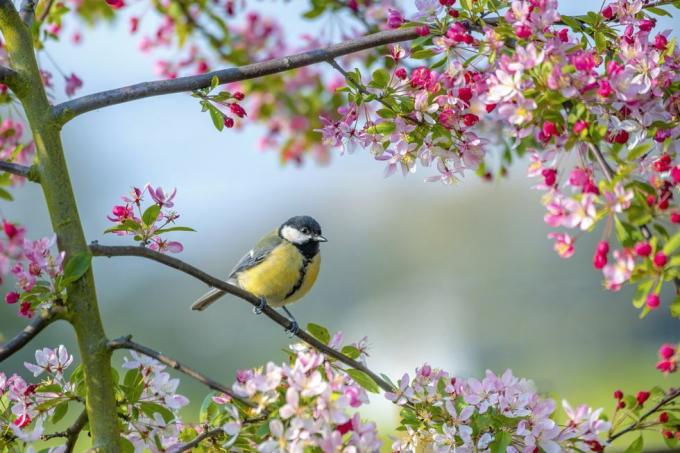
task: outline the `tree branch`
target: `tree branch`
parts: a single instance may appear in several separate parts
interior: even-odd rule
[[[668,394],[662,400],[649,410],[642,415],[640,417],[637,421],[631,424],[630,425],[614,434],[610,435],[607,440],[607,443],[611,443],[611,442],[627,433],[635,430],[640,427],[641,423],[647,418],[657,412],[657,411],[677,398],[680,397],[680,389],[670,389]]]
[[[190,450],[196,447],[204,440],[214,437],[218,436],[224,433],[223,428],[216,428],[211,430],[207,430],[202,433],[189,442],[180,446],[176,449],[169,449],[173,453],[179,453]]]
[[[61,318],[65,310],[60,306],[55,306],[50,309],[42,310],[21,332],[4,344],[0,346],[0,363],[12,355],[24,346],[44,329],[54,321]]]
[[[195,267],[176,258],[139,246],[104,246],[95,242],[90,245],[90,250],[94,256],[134,256],[141,257],[155,261],[183,272],[213,287],[235,296],[247,302],[256,307],[260,304],[260,299],[252,294],[236,286],[214,277]],[[367,374],[385,391],[394,391],[394,387],[361,363],[324,344],[304,330],[301,329],[294,335],[323,353],[351,367],[362,371]],[[261,312],[288,331],[292,326],[291,321],[268,305]]]
[[[153,358],[166,365],[196,380],[214,390],[227,394],[232,398],[253,409],[258,408],[255,404],[234,394],[231,389],[189,367],[184,365],[173,359],[161,353],[142,345],[132,341],[130,335],[109,341],[109,347],[113,350],[120,349],[133,350]]]
[[[41,24],[47,18],[54,2],[54,0],[48,0],[46,5],[45,5],[43,10],[38,19]]]
[[[213,77],[217,77],[221,84],[257,78],[290,70],[326,61],[333,58],[392,43],[407,41],[418,37],[416,27],[374,33],[324,48],[309,51],[285,57],[237,67],[224,69],[204,74],[167,80],[152,81],[92,94],[65,102],[54,107],[53,112],[58,122],[62,125],[80,114],[100,108],[154,96],[192,91],[210,86]]]
[[[73,450],[80,434],[82,430],[89,420],[85,409],[81,413],[71,426],[64,431],[43,435],[41,440],[47,440],[59,437],[67,437],[67,442],[65,445],[66,448],[65,453],[71,453]]]
[[[20,78],[18,73],[12,69],[6,66],[0,66],[0,82],[6,85],[12,89],[12,90],[16,90],[18,82]]]
[[[22,20],[28,28],[31,28],[34,19],[35,13],[36,0],[24,0],[21,4],[19,13]]]
[[[5,161],[0,160],[0,171],[2,171],[24,177],[33,182],[38,182],[39,180],[37,169],[34,167],[25,166]]]

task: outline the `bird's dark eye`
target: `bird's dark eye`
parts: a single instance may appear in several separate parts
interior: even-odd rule
[[[300,230],[303,234],[307,234],[309,233],[309,229],[305,227],[304,227]]]

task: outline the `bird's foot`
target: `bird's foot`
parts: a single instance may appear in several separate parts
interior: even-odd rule
[[[266,300],[264,297],[260,297],[260,300],[258,305],[253,308],[253,313],[257,315],[261,314],[266,306],[267,305]]]
[[[291,323],[290,326],[284,331],[287,333],[289,338],[293,338],[299,331],[299,327],[297,321],[294,319],[290,319]]]

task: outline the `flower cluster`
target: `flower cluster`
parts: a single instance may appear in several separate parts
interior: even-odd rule
[[[18,290],[6,293],[4,301],[8,304],[19,304],[19,315],[31,318],[39,306],[66,300],[66,288],[68,284],[81,276],[89,266],[89,259],[74,257],[67,276],[64,272],[64,252],[53,254],[51,250],[56,240],[56,236],[48,237],[33,241],[26,238],[26,230],[19,225],[3,220],[3,228],[4,238],[0,238],[0,282],[10,273],[16,279]],[[82,261],[82,266],[78,264],[78,270],[73,266]]]
[[[610,428],[609,423],[601,419],[601,410],[593,410],[584,405],[574,409],[565,401],[563,405],[568,421],[563,427],[554,420],[555,404],[553,400],[544,398],[539,395],[530,381],[515,377],[510,370],[499,376],[489,371],[483,379],[461,379],[426,364],[417,369],[413,380],[406,374],[401,378],[397,392],[385,394],[387,398],[403,407],[401,414],[401,430],[407,434],[393,444],[393,451],[404,452],[420,451],[424,447],[436,452],[506,451],[510,452],[543,451],[549,452],[570,451],[603,451],[602,441],[599,436]]]
[[[254,446],[262,453],[279,452],[303,452],[310,448],[316,448],[327,453],[339,451],[376,451],[381,445],[375,423],[365,423],[355,410],[368,402],[367,392],[350,375],[358,379],[355,369],[348,374],[322,354],[302,344],[291,345],[292,362],[279,365],[270,362],[264,368],[244,370],[237,373],[237,379],[233,386],[234,393],[256,404],[258,413],[265,410],[271,413],[277,411],[278,417],[267,421],[268,433],[261,438],[250,439]],[[328,344],[332,347],[338,347],[342,337],[339,333]]]
[[[130,235],[143,246],[147,246],[153,250],[161,252],[179,253],[184,249],[180,242],[167,240],[160,236],[164,234],[177,231],[195,231],[191,228],[175,225],[175,220],[179,219],[179,214],[173,210],[176,193],[176,188],[171,193],[167,193],[160,187],[155,188],[148,184],[143,188],[133,187],[129,196],[122,196],[123,205],[115,205],[107,219],[116,224],[104,233],[115,233],[119,235]],[[153,203],[142,211],[142,203],[147,192]]]
[[[215,127],[221,131],[224,127],[229,128],[233,128],[236,124],[233,117],[239,118],[243,118],[247,116],[246,110],[238,103],[246,97],[242,92],[236,91],[232,93],[226,90],[222,90],[216,94],[211,94],[211,91],[215,90],[219,84],[219,79],[215,76],[212,80],[211,86],[201,90],[197,90],[192,93],[194,97],[201,99],[201,104],[203,111],[208,111]]]
[[[0,119],[0,160],[8,162],[13,162],[21,165],[30,166],[33,162],[35,148],[33,142],[24,138],[24,127],[23,123],[8,118]],[[3,173],[0,177],[0,185],[14,185],[24,181],[23,177],[7,173]]]
[[[44,426],[48,419],[52,423],[57,423],[66,415],[70,403],[73,403],[79,399],[75,393],[75,385],[65,377],[64,373],[73,361],[73,356],[69,354],[65,347],[62,345],[55,349],[45,348],[35,352],[36,363],[25,363],[26,368],[36,377],[44,375],[43,380],[39,383],[28,383],[21,376],[14,374],[8,377],[0,371],[0,396],[4,403],[0,408],[0,431],[11,433],[11,437],[0,437],[0,447],[21,441],[25,451],[34,451],[32,444],[41,441],[44,433]],[[51,447],[48,453],[61,453],[65,451],[65,446]]]
[[[667,344],[663,344],[659,349],[658,353],[659,359],[656,366],[658,370],[665,374],[669,374],[677,371],[678,367],[678,363],[680,360],[680,347],[677,345]]]
[[[131,359],[125,358],[122,367],[129,370],[124,377],[122,388],[126,397],[123,410],[128,415],[124,437],[134,446],[137,451],[141,451],[147,448],[153,451],[172,451],[171,447],[181,445],[180,434],[184,426],[179,414],[179,410],[188,404],[189,400],[176,392],[180,382],[178,378],[173,378],[163,369],[167,368],[155,359],[130,351]]]

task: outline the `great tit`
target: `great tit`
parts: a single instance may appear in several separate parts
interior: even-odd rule
[[[260,298],[261,302],[258,312],[267,304],[273,307],[282,307],[290,318],[292,324],[289,330],[294,333],[297,329],[297,323],[291,313],[285,306],[300,299],[311,289],[318,275],[320,264],[319,243],[328,241],[322,236],[320,224],[310,216],[297,216],[289,219],[279,227],[262,238],[253,249],[244,255],[227,277],[227,282],[234,284]],[[213,288],[194,302],[191,308],[195,310],[203,310],[223,296],[226,292]]]

